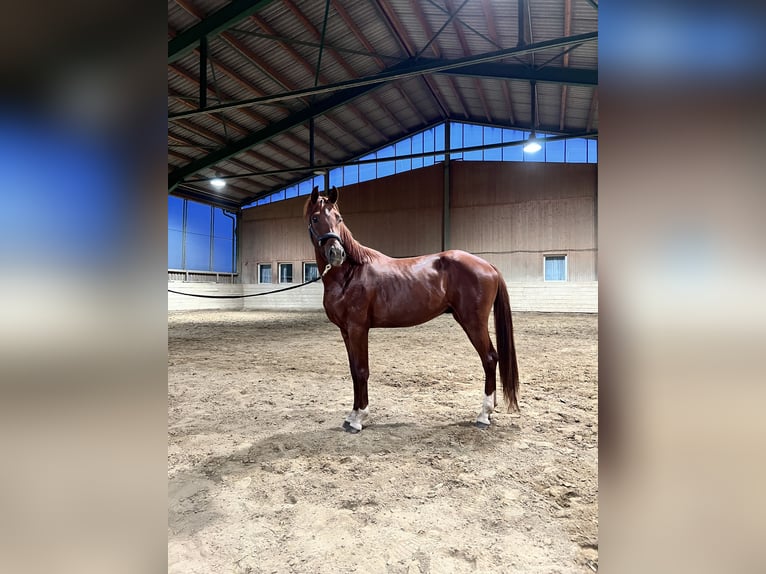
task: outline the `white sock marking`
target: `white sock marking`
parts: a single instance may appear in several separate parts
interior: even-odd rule
[[[363,424],[369,416],[369,406],[368,408],[362,409],[352,410],[346,418],[346,422],[348,422],[351,427],[357,430],[362,430]]]
[[[495,392],[489,395],[485,395],[482,404],[481,411],[477,418],[477,422],[489,425],[490,421],[489,415],[494,411],[495,405]]]

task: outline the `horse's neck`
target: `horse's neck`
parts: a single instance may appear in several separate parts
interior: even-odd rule
[[[348,228],[344,227],[341,234],[344,248],[347,254],[355,263],[360,264],[367,263],[374,257],[375,251],[359,243],[353,236]]]

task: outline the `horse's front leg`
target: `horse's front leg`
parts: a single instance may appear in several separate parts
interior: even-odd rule
[[[364,423],[369,416],[368,399],[368,379],[369,375],[368,356],[368,328],[354,327],[342,331],[341,330],[348,355],[349,365],[353,382],[354,396],[353,409],[346,418],[343,425],[346,430],[353,433],[361,431]]]

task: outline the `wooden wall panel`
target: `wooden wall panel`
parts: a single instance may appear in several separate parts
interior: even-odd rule
[[[570,251],[567,253],[568,281],[577,282],[597,280],[596,267],[596,262],[597,252],[594,250],[586,251]]]
[[[476,253],[499,267],[508,281],[543,282],[543,255],[548,254],[567,254],[569,281],[596,281],[596,166],[587,164],[549,164],[457,161],[451,164],[450,247]],[[436,252],[441,249],[443,197],[443,165],[439,165],[342,188],[339,203],[347,224],[360,242],[394,257],[401,257]],[[277,280],[277,262],[293,262],[295,283],[302,281],[302,262],[315,260],[302,217],[306,196],[244,211],[241,237],[242,279],[244,283],[257,283],[257,263],[272,263],[274,280]]]
[[[383,179],[369,181],[345,187],[341,190],[339,205],[343,213],[376,212],[386,212],[392,210],[424,209],[437,207],[441,208],[443,192],[443,168],[441,164],[395,175]]]
[[[567,254],[571,280],[592,281],[596,279],[595,272],[596,234],[595,222],[596,167],[588,164],[542,164],[482,163],[480,169],[470,162],[455,162],[452,169],[451,222],[451,247],[472,252],[495,264],[509,281],[543,281],[543,255],[548,254]]]
[[[577,197],[593,197],[596,186],[596,166],[592,164],[518,163],[510,162],[469,162],[457,161],[451,164],[452,193],[451,202],[452,207],[463,207],[475,205],[502,205],[547,199],[559,199]]]
[[[443,166],[437,165],[396,175],[382,180],[375,180],[342,188],[339,204],[346,223],[358,241],[393,257],[403,257],[438,252],[441,248],[441,228],[443,189]]]
[[[492,252],[501,251],[583,249],[593,248],[595,240],[592,213],[592,200],[587,198],[573,198],[554,201],[550,200],[533,201],[511,205],[456,207],[451,210],[451,247],[474,252]]]
[[[394,257],[402,257],[439,251],[441,246],[441,224],[443,189],[443,169],[440,164],[431,167],[345,187],[340,190],[339,205],[346,223],[358,241]],[[272,276],[276,282],[279,262],[293,263],[294,282],[302,282],[302,263],[315,261],[315,257],[302,216],[307,196],[303,196],[246,210],[243,215],[241,242],[242,280],[245,284],[258,282],[257,267],[258,263],[272,263]]]
[[[347,216],[344,209],[344,219],[357,240],[366,245],[393,257],[405,257],[436,252],[441,250],[441,209],[430,209],[426,210],[399,210],[384,212],[353,213]]]

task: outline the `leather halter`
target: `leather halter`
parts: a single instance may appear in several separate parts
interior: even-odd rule
[[[317,241],[319,248],[323,246],[325,242],[331,239],[336,239],[341,245],[343,245],[341,237],[337,234],[333,233],[328,233],[318,236],[314,230],[311,224],[309,224],[308,229],[311,237]]]

